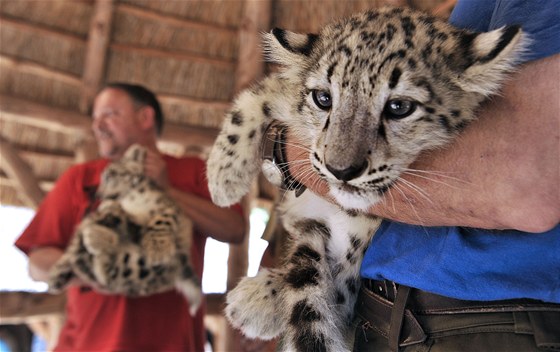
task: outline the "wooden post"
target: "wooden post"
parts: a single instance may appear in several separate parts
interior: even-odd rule
[[[87,47],[82,80],[83,83],[80,104],[80,112],[86,114],[89,109],[97,92],[100,88],[104,77],[107,56],[111,34],[114,6],[113,0],[96,0],[93,15],[90,24],[89,35]]]
[[[244,4],[244,12],[239,31],[239,45],[238,65],[236,70],[235,93],[247,87],[249,84],[262,76],[264,72],[264,64],[260,47],[261,39],[261,33],[270,30],[271,24],[271,14],[272,4],[271,0],[246,0]],[[228,282],[227,286],[228,290],[232,288],[236,285],[240,278],[247,275],[248,261],[248,233],[245,240],[242,245],[230,245],[228,264]],[[239,333],[235,331],[226,323],[225,335],[223,339],[225,346],[216,346],[219,351],[229,351],[240,350],[239,343]],[[246,221],[249,221],[251,199],[255,194],[247,196],[242,205],[246,214]]]
[[[75,148],[74,159],[74,163],[83,163],[88,161],[93,160],[99,157],[98,149],[97,148],[97,144],[95,140],[92,136],[88,136],[84,135],[76,144]]]
[[[16,150],[11,144],[10,142],[1,137],[0,138],[0,148],[1,154],[0,166],[8,176],[11,179],[15,182],[15,187],[21,200],[28,206],[34,209],[38,207],[44,196],[44,193],[39,186],[39,182],[33,173],[31,168],[18,154]]]

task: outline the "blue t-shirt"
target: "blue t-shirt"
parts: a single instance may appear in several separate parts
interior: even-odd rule
[[[469,300],[493,300],[523,298],[531,298],[560,303],[560,225],[545,233],[533,234],[513,230],[493,231],[461,227],[429,227],[408,225],[395,222],[384,221],[374,237],[364,257],[361,270],[362,277],[378,280],[388,280],[445,296]],[[518,24],[529,35],[532,42],[525,60],[535,60],[560,52],[560,0],[464,0],[457,3],[450,20],[454,25],[482,32],[495,29],[507,24]]]

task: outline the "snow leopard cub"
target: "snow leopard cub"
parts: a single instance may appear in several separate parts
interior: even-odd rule
[[[142,296],[166,291],[175,288],[189,300],[190,313],[194,315],[203,299],[199,280],[196,276],[191,264],[192,223],[171,198],[142,172],[146,153],[145,147],[138,145],[132,145],[121,159],[108,165],[101,175],[101,181],[97,195],[100,201],[98,208],[86,216],[78,226],[74,236],[64,254],[50,271],[49,291],[58,292],[65,288],[75,276],[97,287],[105,292],[130,296]]]
[[[261,271],[255,278],[244,278],[228,296],[226,313],[232,325],[248,336],[268,339],[281,335],[281,349],[300,351],[351,351],[353,310],[359,287],[359,267],[365,250],[380,221],[361,212],[382,199],[410,164],[423,151],[441,146],[448,142],[475,117],[475,109],[485,98],[499,90],[502,82],[518,61],[524,45],[523,34],[519,27],[504,27],[488,33],[476,33],[458,29],[426,14],[403,8],[384,8],[366,12],[329,24],[317,34],[299,34],[277,28],[264,36],[266,57],[282,66],[281,71],[264,79],[254,87],[241,92],[227,116],[209,157],[208,166],[209,185],[214,202],[222,206],[233,204],[247,193],[261,166],[260,146],[266,129],[274,121],[279,121],[303,143],[308,155],[308,173],[315,173],[328,183],[331,195],[341,206],[336,206],[307,191],[297,199],[292,193],[281,207],[284,225],[291,234],[292,243],[283,267]]]

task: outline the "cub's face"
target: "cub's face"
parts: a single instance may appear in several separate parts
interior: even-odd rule
[[[145,148],[137,144],[132,144],[127,150],[122,158],[109,164],[102,173],[99,191],[101,198],[106,199],[117,199],[128,192],[132,190],[135,185],[145,178],[143,171],[146,152]]]
[[[329,183],[332,195],[344,206],[350,208],[365,208],[379,200],[422,151],[443,145],[472,119],[474,110],[484,97],[497,89],[504,73],[515,58],[515,48],[521,33],[518,28],[500,30],[484,35],[460,31],[444,23],[408,10],[388,10],[377,12],[371,12],[328,26],[317,36],[306,36],[277,30],[269,40],[275,40],[281,44],[269,43],[273,60],[275,51],[281,48],[290,51],[278,54],[276,60],[284,64],[283,76],[290,80],[294,110],[286,123],[293,133],[308,144],[311,169]]]

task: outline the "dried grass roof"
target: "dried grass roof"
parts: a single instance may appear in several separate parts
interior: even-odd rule
[[[246,6],[255,6],[255,1],[227,0],[156,1],[150,0],[61,0],[39,1],[0,0],[0,140],[2,144],[0,163],[0,204],[24,204],[20,180],[8,164],[13,156],[28,165],[31,175],[43,191],[48,190],[63,171],[78,160],[85,152],[80,146],[92,146],[83,140],[89,138],[87,110],[94,92],[105,82],[120,81],[142,84],[155,91],[161,101],[171,131],[164,138],[163,147],[174,153],[181,153],[193,148],[201,151],[210,144],[240,83],[240,65],[253,65],[261,60],[258,54],[252,55],[251,62],[237,62],[241,50],[240,31],[251,27],[257,19],[247,17]],[[270,23],[263,30],[278,27],[305,32],[314,32],[332,19],[389,3],[400,4],[415,1],[383,0],[357,0],[353,1],[257,0],[267,4],[271,10]],[[433,7],[444,0],[417,0],[424,7]],[[101,71],[97,66],[104,63]]]

